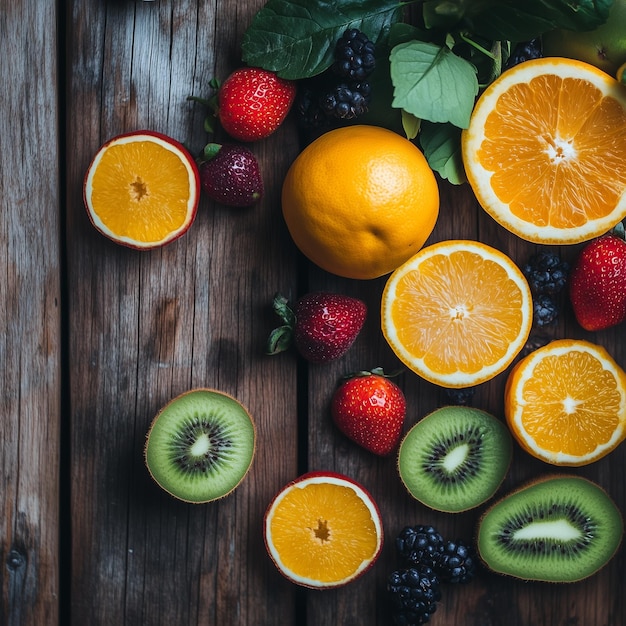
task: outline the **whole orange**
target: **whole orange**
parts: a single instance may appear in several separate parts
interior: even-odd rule
[[[439,213],[439,191],[436,179],[422,152],[409,140],[394,132],[380,127],[364,125],[354,125],[331,130],[317,138],[300,153],[287,172],[282,189],[282,210],[286,224],[295,243],[305,256],[324,270],[343,277],[358,279],[372,279],[390,273],[419,250],[432,232]]]

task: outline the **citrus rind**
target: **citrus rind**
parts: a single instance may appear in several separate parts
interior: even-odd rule
[[[292,240],[305,257],[327,272],[350,279],[369,280],[388,274],[421,248],[432,232],[438,219],[440,199],[437,180],[421,150],[406,138],[390,130],[370,125],[352,125],[333,129],[322,134],[299,154],[286,173],[282,186],[281,201],[283,217]]]
[[[573,244],[589,240],[609,230],[626,217],[626,170],[623,147],[626,142],[626,90],[612,77],[595,67],[581,61],[555,57],[526,61],[501,74],[480,96],[474,108],[469,127],[462,132],[462,156],[468,180],[481,206],[499,224],[522,239],[539,244]],[[545,77],[553,75],[564,81],[585,81],[595,87],[594,99],[588,102],[583,97],[572,116],[571,127],[581,128],[582,120],[596,108],[600,99],[609,98],[610,106],[610,132],[598,130],[593,135],[593,145],[577,145],[575,136],[561,137],[554,133],[554,127],[562,122],[556,111],[548,121],[533,117],[533,113],[525,109],[525,103],[507,95],[507,105],[501,105],[503,94]],[[502,125],[511,124],[526,131],[530,140],[521,151],[512,146],[505,158],[494,158],[488,170],[483,164],[480,155],[484,145],[490,141],[496,146],[505,141],[512,141],[505,129],[488,139],[486,132],[489,121],[498,117]],[[586,167],[581,168],[576,160],[570,168],[572,195],[577,195],[578,208],[559,224],[552,209],[554,200],[563,197],[566,191],[561,174],[552,176],[554,162],[566,163],[570,156],[588,154]],[[547,221],[531,203],[524,200],[527,189],[538,190],[545,197],[549,196],[550,214]],[[544,103],[537,106],[540,116],[544,116],[548,97],[544,94]],[[605,142],[599,159],[597,142]],[[597,178],[598,194],[589,182]],[[500,105],[509,107],[517,113],[512,115],[509,108],[499,112]],[[576,100],[571,93],[564,98],[568,101]],[[505,173],[510,182],[503,188]],[[606,189],[611,189],[611,194],[603,195]],[[516,209],[512,211],[510,204],[516,203]],[[542,155],[540,167],[537,155]]]
[[[383,335],[398,358],[411,370],[432,383],[449,388],[471,387],[491,379],[506,369],[524,346],[532,326],[532,295],[527,281],[522,272],[508,256],[498,250],[480,242],[469,240],[450,240],[436,243],[424,248],[391,274],[383,291],[381,307],[381,318]],[[428,271],[421,277],[417,268],[425,262],[440,256],[447,267],[454,266],[454,261],[448,258],[456,252],[471,253],[483,261],[494,265],[500,273],[506,273],[506,291],[499,292],[500,299],[484,297],[466,306],[464,302],[451,300],[458,294],[446,290],[439,280],[435,280],[435,305],[424,305],[425,299],[420,296],[420,290],[430,291]],[[479,331],[485,342],[497,350],[500,356],[492,362],[468,367],[455,337],[470,336]],[[402,317],[413,327],[406,335],[410,339],[402,338],[393,320],[400,289],[412,292],[413,297]],[[451,360],[457,358],[454,371],[446,372],[434,369],[429,364],[435,352],[434,345],[445,351]],[[502,325],[498,323],[494,306],[512,312],[516,326],[513,333],[504,334]],[[481,309],[483,316],[493,310],[493,328],[486,329],[472,323],[472,311],[475,307]],[[477,271],[474,278],[480,283],[485,283],[484,277]],[[464,280],[469,289],[471,282],[469,274]],[[408,348],[414,337],[421,338]],[[415,285],[418,278],[425,286]]]
[[[200,180],[198,167],[193,157],[184,146],[172,138],[154,131],[145,130],[126,133],[114,137],[101,146],[93,158],[86,173],[83,188],[83,199],[90,221],[97,231],[114,242],[135,249],[149,250],[163,246],[176,240],[187,231],[195,219],[200,199]],[[133,236],[116,231],[112,226],[112,222],[94,206],[94,179],[98,175],[98,167],[111,148],[127,145],[136,143],[139,150],[142,143],[160,148],[165,156],[170,155],[174,157],[170,162],[184,169],[186,181],[183,192],[187,196],[180,201],[185,203],[182,215],[174,221],[160,228],[160,236],[156,238],[148,238]],[[153,162],[154,173],[137,169],[132,172],[132,176],[122,167],[116,167],[115,179],[111,181],[118,191],[122,189],[135,190],[138,180],[148,180],[154,188],[171,186],[172,182],[166,167],[157,168],[158,164]],[[133,231],[140,231],[142,227],[136,225],[147,220],[137,209],[141,206],[134,197],[123,203],[133,206],[133,211],[127,210],[128,223]],[[119,209],[119,196],[116,192],[115,200],[103,201],[109,206],[103,207],[105,213],[112,215]],[[135,196],[135,191],[129,191],[128,196]],[[166,210],[161,213],[167,218]]]
[[[584,340],[557,339],[531,353],[518,362],[510,373],[505,386],[505,418],[514,437],[523,450],[542,461],[557,466],[583,466],[599,460],[615,449],[626,437],[626,374],[603,347]],[[531,380],[537,367],[547,358],[556,360],[566,358],[574,352],[588,353],[593,359],[593,363],[604,372],[605,387],[601,389],[592,383],[586,384],[587,377],[584,372],[568,383],[562,380],[556,381],[544,393],[550,397],[546,401],[564,403],[564,414],[569,414],[572,420],[579,419],[584,420],[584,427],[592,425],[597,417],[609,407],[616,415],[617,422],[610,436],[583,454],[573,454],[567,450],[567,437],[561,438],[564,450],[552,451],[542,448],[533,437],[524,424],[524,410],[528,407],[541,413],[541,400],[534,397],[525,397],[526,384]],[[585,395],[591,400],[582,400],[574,395],[573,389],[587,386]],[[568,394],[565,400],[561,397],[564,392]],[[581,415],[576,419],[576,411]]]
[[[363,487],[348,477],[335,472],[313,471],[302,475],[284,486],[274,497],[267,508],[264,518],[264,541],[269,556],[281,574],[290,581],[300,586],[313,589],[326,589],[342,587],[358,578],[370,569],[381,553],[383,542],[383,525],[379,509],[370,493]],[[296,567],[290,566],[282,556],[273,534],[273,521],[278,512],[279,516],[284,501],[294,489],[306,489],[312,486],[329,484],[352,491],[369,513],[376,538],[374,546],[368,549],[368,553],[363,553],[360,563],[348,574],[340,578],[321,580],[305,573],[306,568],[297,568],[304,571],[295,571]],[[358,540],[353,536],[346,537],[345,532],[337,537],[333,535],[333,520],[321,519],[307,520],[293,529],[293,542],[306,559],[316,559],[319,552],[317,544],[325,541],[317,537],[315,524],[328,525],[329,535],[326,542],[328,549],[332,550],[332,541],[345,541],[354,545],[354,549],[361,551]],[[313,567],[329,570],[333,555],[320,556],[325,561],[316,563]],[[332,508],[332,499],[328,499],[327,505],[338,518],[348,515],[350,511],[342,510],[338,507]],[[352,535],[360,529],[352,526],[349,531]]]

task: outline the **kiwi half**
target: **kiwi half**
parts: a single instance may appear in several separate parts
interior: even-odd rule
[[[243,480],[251,465],[255,450],[256,432],[254,422],[246,409],[233,397],[223,392],[210,389],[196,389],[184,393],[172,400],[160,410],[154,419],[148,432],[145,448],[145,462],[152,477],[162,488],[173,496],[186,502],[201,503],[209,502],[227,496]]]
[[[527,485],[505,497],[487,510],[479,522],[477,542],[478,553],[485,565],[492,571],[524,580],[555,582],[572,582],[587,578],[602,568],[613,557],[621,542],[624,530],[621,513],[607,493],[595,483],[581,477],[556,475],[543,478]]]
[[[400,446],[398,457],[398,469],[402,482],[413,497],[432,509],[453,513],[465,511],[478,506],[493,496],[505,477],[512,459],[512,438],[505,424],[489,413],[472,407],[446,406],[432,412],[413,426],[405,436]]]

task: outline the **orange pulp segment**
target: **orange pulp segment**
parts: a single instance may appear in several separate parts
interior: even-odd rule
[[[548,463],[561,466],[578,466],[588,464],[605,456],[621,442],[626,434],[626,375],[604,348],[583,340],[560,339],[538,349],[518,362],[509,375],[505,389],[505,416],[513,435],[524,449],[532,455]]]
[[[343,585],[357,577],[367,569],[377,557],[382,546],[382,523],[377,509],[369,495],[353,482],[337,477],[313,474],[307,478],[295,481],[281,491],[268,510],[266,517],[266,543],[271,557],[284,575],[297,584],[309,587],[335,587]]]
[[[588,240],[609,230],[626,216],[626,90],[611,76],[592,66],[577,60],[560,58],[543,58],[522,63],[506,71],[487,88],[476,103],[469,126],[462,134],[462,155],[468,179],[479,202],[488,214],[509,231],[526,240],[546,244],[569,244]]]
[[[106,143],[95,156],[88,171],[85,182],[85,203],[92,223],[103,234],[119,243],[137,248],[153,248],[170,242],[185,232],[195,217],[199,200],[199,179],[195,162],[183,147],[172,139],[152,132],[138,132],[119,136]]]
[[[383,292],[381,313],[383,334],[398,357],[408,367],[427,380],[445,387],[468,387],[491,379],[507,367],[525,344],[531,329],[533,312],[530,288],[521,271],[510,258],[500,251],[479,242],[467,240],[453,240],[440,242],[424,248],[391,275]]]

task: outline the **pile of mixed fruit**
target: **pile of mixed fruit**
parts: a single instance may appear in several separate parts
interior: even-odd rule
[[[466,241],[439,249],[442,263],[455,255],[494,267],[512,283],[521,322],[511,343],[517,349],[503,356],[485,376],[494,377],[521,356],[507,379],[504,421],[470,406],[478,378],[469,373],[437,378],[436,367],[395,347],[408,341],[394,319],[396,305],[419,316],[425,313],[409,292],[435,249],[412,250],[393,273],[383,297],[384,336],[409,369],[446,388],[450,404],[423,418],[405,434],[406,399],[393,374],[377,370],[359,372],[340,382],[331,401],[332,418],[340,432],[376,456],[397,453],[399,475],[411,496],[436,511],[459,512],[475,508],[492,498],[508,473],[514,439],[530,454],[555,466],[580,466],[602,458],[626,439],[626,374],[603,347],[580,340],[561,340],[533,346],[530,332],[554,327],[565,298],[581,328],[596,332],[623,323],[626,318],[626,244],[621,223],[626,215],[626,161],[618,151],[620,165],[610,172],[613,194],[608,218],[593,226],[596,198],[588,194],[589,212],[572,230],[562,224],[548,231],[537,217],[537,229],[519,225],[513,208],[516,198],[502,199],[498,176],[508,165],[487,158],[494,95],[528,87],[534,74],[559,75],[559,85],[579,76],[603,94],[616,144],[626,145],[626,40],[621,32],[626,16],[626,0],[528,3],[524,1],[468,3],[456,0],[417,2],[338,0],[334,2],[269,0],[253,19],[242,41],[242,66],[222,81],[212,80],[209,94],[189,98],[207,108],[206,131],[212,134],[218,123],[230,140],[222,144],[211,141],[196,159],[174,140],[145,130],[108,143],[93,161],[85,183],[85,204],[94,226],[116,242],[138,248],[158,247],[179,237],[192,225],[200,190],[213,201],[232,207],[252,206],[264,197],[263,176],[251,146],[273,134],[291,114],[309,145],[333,130],[350,127],[385,127],[419,148],[440,184],[470,184],[480,202],[507,230],[533,243],[546,244],[518,268],[498,251]],[[443,583],[469,583],[482,563],[492,571],[527,580],[569,582],[590,576],[612,559],[624,534],[621,514],[609,495],[592,482],[570,474],[541,477],[490,506],[480,520],[475,543],[445,539],[430,525],[407,526],[396,538],[399,567],[387,579],[396,624],[424,624],[436,609]],[[159,412],[148,433],[145,457],[151,475],[169,493],[188,502],[209,502],[231,493],[246,475],[255,453],[256,431],[252,418],[237,400],[214,390],[196,390],[176,398]],[[120,232],[98,192],[108,150],[135,144],[135,139],[175,154],[189,188],[179,223],[147,240]],[[372,541],[353,569],[334,579],[294,555],[281,523],[281,503],[296,496],[296,480],[278,493],[265,517],[265,541],[272,559],[285,577],[307,587],[330,588],[349,582],[367,570],[379,554],[382,537],[380,515],[368,492],[346,477],[320,472],[306,478],[307,488],[320,489],[337,503],[314,533],[309,525],[295,540],[327,545],[333,541],[333,516],[352,508],[371,522]],[[277,293],[273,305],[281,324],[268,335],[267,354],[277,354],[294,346],[301,357],[315,364],[337,360],[350,349],[364,324],[368,310],[361,300],[338,293],[308,293],[293,304]],[[579,398],[567,396],[558,419],[575,415],[579,404],[608,415],[607,433],[597,434],[591,450],[554,450],[544,439],[523,393],[532,392],[538,413],[547,413],[550,400],[533,388],[581,383],[570,364],[588,367],[590,383],[608,385]],[[128,223],[138,203],[152,197],[148,172],[131,183],[133,204],[123,222]],[[573,143],[558,138],[545,149],[562,162],[573,154]],[[585,243],[573,264],[562,259],[554,247],[565,243]],[[607,410],[598,397],[612,397],[613,407]],[[527,159],[522,148],[509,159]],[[585,172],[590,189],[595,170]],[[304,520],[290,519],[291,529]],[[458,308],[459,319],[470,315]],[[345,556],[337,545],[336,559]],[[305,505],[294,507],[305,516]]]

